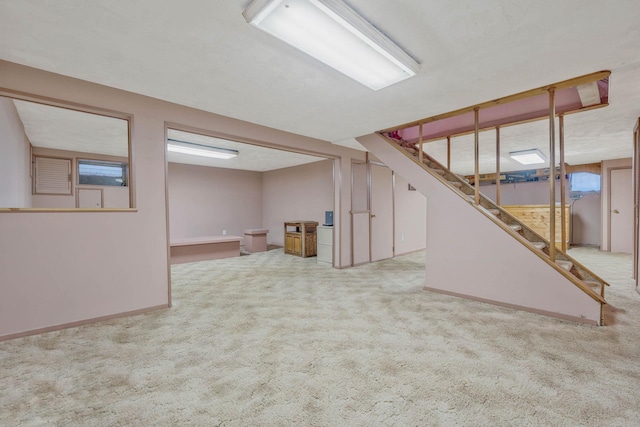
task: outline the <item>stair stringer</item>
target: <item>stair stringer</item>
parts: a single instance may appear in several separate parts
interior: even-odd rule
[[[427,198],[427,228],[425,289],[580,322],[598,325],[601,318],[601,302],[594,299],[576,286],[560,272],[502,229],[480,211],[378,135],[372,134],[356,139],[366,148],[393,170],[410,183]]]

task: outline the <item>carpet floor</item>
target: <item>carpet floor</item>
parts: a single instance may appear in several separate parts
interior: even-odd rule
[[[341,271],[316,265],[315,258],[304,259],[283,254],[281,249],[242,257],[174,266],[172,270],[174,308],[152,313],[23,338],[0,343],[0,426],[113,426],[128,425],[265,426],[503,426],[526,425],[561,426],[640,426],[640,300],[631,277],[631,256],[578,248],[569,253],[609,281],[606,326],[593,327],[424,291],[424,251]]]

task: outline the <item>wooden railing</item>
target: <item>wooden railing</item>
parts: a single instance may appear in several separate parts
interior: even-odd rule
[[[553,262],[556,257],[556,235],[555,230],[556,200],[555,177],[557,164],[556,159],[556,117],[558,117],[559,136],[560,190],[560,206],[566,205],[566,185],[564,115],[608,106],[608,83],[609,71],[602,71],[564,81],[439,115],[408,123],[404,125],[379,131],[381,135],[396,135],[408,129],[418,128],[417,140],[413,141],[418,151],[418,162],[423,163],[425,153],[424,145],[429,142],[440,141],[445,137],[447,142],[447,169],[451,169],[451,137],[474,134],[474,205],[480,205],[480,191],[479,132],[495,128],[496,138],[495,146],[496,154],[496,205],[502,206],[500,182],[501,128],[546,119],[549,123],[548,167],[549,193],[549,236],[553,241],[549,248],[549,256]],[[556,102],[557,96],[561,91],[577,90],[581,86],[592,84],[606,84],[607,90],[606,96],[600,98],[600,103],[593,105],[585,105],[563,104],[558,106]],[[539,109],[523,114],[520,107],[516,116],[506,116],[495,119],[496,112],[509,111],[503,107],[510,103],[518,103],[521,108],[526,100],[538,97],[537,104],[543,96],[548,97],[548,109],[546,113]],[[451,120],[457,117],[462,117],[473,112],[473,125],[467,122],[462,126],[448,131],[439,128],[428,137],[425,134],[425,126],[440,120]],[[561,210],[561,251],[567,252],[567,233],[565,211]],[[491,119],[484,123],[480,122],[480,111],[487,111]],[[406,142],[413,142],[410,138]],[[569,98],[565,96],[561,99]]]

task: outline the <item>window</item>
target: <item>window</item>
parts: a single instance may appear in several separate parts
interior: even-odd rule
[[[571,192],[600,192],[601,188],[601,178],[599,174],[595,174],[586,172],[580,172],[571,174]]]
[[[78,185],[85,185],[114,186],[122,186],[126,187],[128,184],[128,167],[126,163],[103,161],[78,159]]]
[[[34,187],[34,194],[71,195],[71,159],[41,157],[37,156],[34,159],[35,172]]]

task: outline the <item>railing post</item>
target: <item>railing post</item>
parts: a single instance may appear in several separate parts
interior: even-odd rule
[[[566,201],[566,175],[565,160],[564,156],[565,152],[564,141],[564,116],[562,113],[559,117],[559,144],[560,166],[560,180],[561,210],[561,229],[562,249],[563,253],[567,251],[567,241],[566,218],[566,211],[565,207]]]
[[[555,254],[556,250],[555,243],[555,212],[556,208],[555,197],[555,88],[550,88],[548,92],[549,94],[549,172],[550,194],[550,245],[549,249],[551,262],[555,262]]]
[[[496,203],[499,207],[501,205],[500,196],[501,198],[500,177],[500,151],[501,153],[500,144],[500,128],[498,125],[496,128]]]
[[[419,125],[419,161],[422,166],[423,163],[423,125],[421,122]]]
[[[447,136],[447,169],[451,170],[451,137],[449,136]]]
[[[479,175],[479,109],[477,106],[474,110],[474,164],[475,172],[474,183],[475,193],[474,198],[474,202],[476,206],[480,204],[479,183],[480,180]]]

